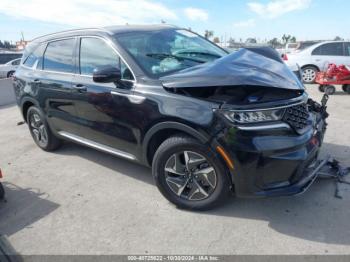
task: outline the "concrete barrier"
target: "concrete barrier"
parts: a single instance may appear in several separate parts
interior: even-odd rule
[[[16,102],[15,95],[11,79],[0,79],[0,106],[6,105],[13,104]]]

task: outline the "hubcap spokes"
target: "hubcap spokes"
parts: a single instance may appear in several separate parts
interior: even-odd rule
[[[171,190],[178,196],[188,200],[202,200],[210,196],[213,192],[216,186],[217,180],[216,174],[214,168],[209,163],[205,157],[197,153],[190,151],[184,151],[172,155],[165,164],[165,173],[166,181]]]
[[[314,70],[310,69],[307,69],[302,72],[302,77],[304,81],[310,82],[314,80],[316,76],[316,72]]]
[[[48,137],[45,125],[42,122],[39,115],[35,113],[31,115],[30,120],[30,125],[32,132],[34,135],[36,140],[41,144],[46,144],[48,140]]]

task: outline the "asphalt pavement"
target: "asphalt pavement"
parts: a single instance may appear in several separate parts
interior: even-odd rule
[[[232,196],[225,205],[207,212],[190,212],[177,209],[160,194],[154,184],[150,169],[88,148],[67,142],[61,149],[53,153],[44,152],[35,145],[25,124],[17,125],[22,120],[18,107],[11,105],[0,108],[0,166],[5,176],[3,180],[7,196],[7,202],[0,202],[0,234],[6,235],[8,241],[16,251],[22,254],[350,254],[350,186],[340,184],[340,193],[344,199],[334,198],[335,186],[332,180],[317,180],[305,194],[299,196],[264,199],[239,199]],[[350,166],[350,96],[340,91],[329,100],[329,125],[321,155],[331,154],[344,164]],[[316,86],[308,86],[308,91],[313,98],[320,100],[321,96]]]

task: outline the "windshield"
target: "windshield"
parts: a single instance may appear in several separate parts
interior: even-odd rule
[[[142,69],[146,71],[150,75],[154,77],[159,77],[190,67],[217,59],[227,54],[225,51],[198,35],[186,30],[181,30],[169,29],[171,30],[131,32],[117,35],[116,39],[131,55],[136,61]]]

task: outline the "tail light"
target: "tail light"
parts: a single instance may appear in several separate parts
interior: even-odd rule
[[[283,56],[283,60],[286,61],[288,61],[288,57],[287,54],[284,54]]]

